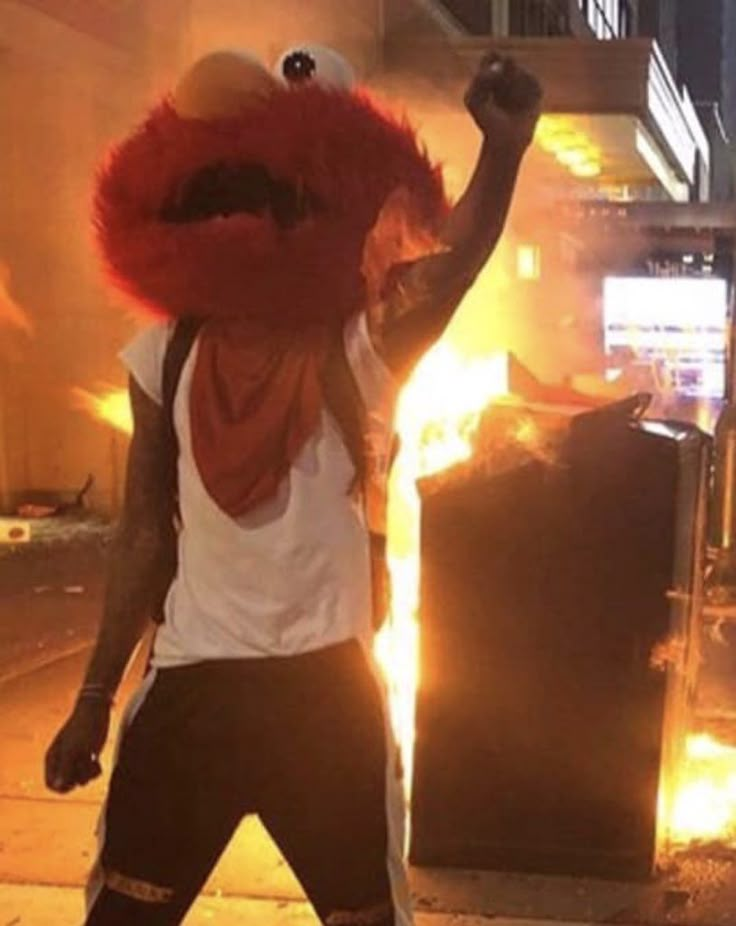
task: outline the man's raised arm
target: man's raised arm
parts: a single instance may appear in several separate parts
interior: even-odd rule
[[[101,772],[98,758],[107,737],[112,700],[131,656],[158,604],[171,575],[171,559],[174,548],[170,476],[167,464],[172,451],[168,446],[162,411],[131,378],[130,392],[135,427],[128,458],[124,507],[111,554],[107,589],[102,619],[95,647],[81,688],[72,712],[50,747],[46,757],[46,783],[49,788],[61,792],[86,783]]]
[[[473,175],[465,192],[451,212],[441,233],[441,252],[396,268],[374,337],[387,363],[399,376],[404,375],[441,334],[464,296],[493,251],[503,231],[523,156],[532,140],[540,112],[541,90],[535,78],[515,65],[513,61],[489,53],[483,60],[465,95],[465,105],[483,134],[482,147]]]

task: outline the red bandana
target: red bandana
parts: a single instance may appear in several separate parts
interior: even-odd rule
[[[272,328],[242,319],[222,319],[207,322],[202,329],[191,389],[190,408],[193,455],[201,478],[209,494],[226,513],[237,518],[273,495],[307,440],[317,430],[323,401],[321,374],[328,351],[329,339],[327,328],[313,328],[305,333]]]

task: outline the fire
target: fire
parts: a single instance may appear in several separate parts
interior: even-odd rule
[[[472,451],[472,436],[488,403],[508,393],[507,356],[499,354],[474,359],[466,357],[463,350],[443,340],[424,357],[401,393],[397,413],[397,427],[401,440],[401,447],[391,479],[388,516],[389,562],[392,584],[390,616],[377,640],[375,652],[387,680],[393,727],[401,748],[408,798],[413,768],[415,694],[419,680],[419,632],[418,615],[420,566],[419,562],[420,542],[419,526],[420,500],[415,481],[470,458]]]
[[[718,840],[732,842],[736,839],[736,748],[722,744],[707,734],[696,734],[687,739],[685,765],[680,771],[680,783],[675,794],[669,821],[669,834],[671,842],[676,845],[688,844],[694,841],[709,841]]]
[[[78,407],[88,412],[94,419],[108,424],[117,430],[128,435],[132,434],[133,428],[132,414],[127,390],[103,385],[97,393],[77,387],[72,390],[75,403]]]
[[[10,268],[4,261],[0,260],[0,323],[5,323],[12,327],[17,329],[29,336],[33,334],[33,324],[21,305],[14,299],[10,292],[11,280]]]

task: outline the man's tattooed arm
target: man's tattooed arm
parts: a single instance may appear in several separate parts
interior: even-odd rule
[[[465,96],[466,106],[484,136],[477,165],[467,189],[450,214],[441,232],[439,252],[393,269],[385,297],[371,326],[372,333],[385,360],[396,374],[402,377],[442,333],[462,299],[493,251],[503,231],[523,156],[531,141],[539,114],[541,91],[536,80],[509,60],[490,54],[483,61]]]
[[[171,577],[170,558],[174,549],[172,504],[167,461],[172,451],[167,445],[162,409],[143,393],[139,386],[131,379],[130,394],[134,420],[134,432],[129,452],[123,512],[112,548],[104,609],[97,640],[83,685],[98,686],[112,696],[119,684],[126,666],[150,619]]]

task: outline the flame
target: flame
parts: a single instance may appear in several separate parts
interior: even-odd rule
[[[484,409],[492,402],[508,393],[508,357],[503,353],[470,360],[461,349],[443,340],[424,356],[401,394],[397,411],[397,428],[402,442],[391,478],[388,515],[389,563],[392,585],[390,615],[375,644],[375,654],[386,676],[393,727],[401,749],[407,801],[410,795],[415,729],[415,696],[419,681],[419,629],[418,618],[420,566],[419,559],[420,544],[419,525],[420,501],[415,481],[470,458],[472,454],[472,438]]]
[[[24,310],[11,294],[10,289],[11,278],[10,269],[4,261],[0,260],[0,323],[6,323],[29,336],[33,334],[33,324]]]
[[[674,797],[669,821],[669,838],[674,845],[682,845],[697,841],[708,841],[719,840],[733,843],[736,839],[736,748],[722,744],[708,734],[694,734],[687,738],[685,763],[680,772],[680,782]]]
[[[667,671],[671,666],[675,671],[683,664],[686,645],[685,641],[681,636],[671,635],[655,644],[650,655],[649,665],[652,670],[663,672]]]
[[[109,386],[102,386],[96,394],[75,386],[72,392],[76,406],[86,411],[96,420],[106,423],[115,429],[127,435],[131,435],[133,431],[133,419],[127,390]]]

